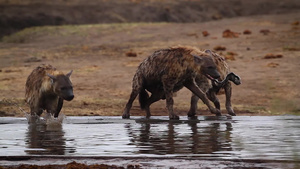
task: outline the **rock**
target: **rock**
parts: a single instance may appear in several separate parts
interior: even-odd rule
[[[296,26],[300,25],[299,24],[299,21],[294,21],[296,22],[291,23],[291,25]]]
[[[234,52],[227,52],[224,58],[226,59],[224,60],[231,60],[231,61],[235,60],[235,56],[238,54]]]
[[[253,33],[249,30],[244,30],[243,34],[248,35]]]
[[[271,31],[267,29],[263,29],[259,31],[261,32],[259,33],[265,34],[263,35],[268,35],[270,32]]]
[[[205,38],[206,37],[210,35],[207,31],[203,31],[202,34]]]
[[[216,51],[225,51],[226,49],[226,47],[222,46],[215,46],[213,49]]]
[[[128,51],[130,52],[126,52],[126,56],[129,57],[137,57],[137,53],[132,51]]]
[[[264,59],[272,59],[281,58],[284,56],[280,54],[274,54],[268,53],[270,54],[266,54],[264,57]]]
[[[236,32],[232,32],[231,30],[227,29],[224,31],[223,32],[223,38],[238,38],[240,33]]]
[[[268,67],[274,68],[279,66],[279,64],[277,63],[270,62],[272,63],[268,63],[267,66]]]

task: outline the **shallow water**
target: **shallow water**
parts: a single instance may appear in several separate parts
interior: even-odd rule
[[[270,160],[281,160],[296,161],[300,160],[300,116],[247,116],[225,117],[200,116],[195,120],[189,120],[185,117],[181,117],[181,120],[169,120],[168,117],[153,117],[149,120],[138,117],[133,117],[128,120],[124,120],[119,117],[106,117],[98,116],[96,117],[66,117],[62,124],[54,122],[46,123],[28,124],[26,118],[18,118],[4,117],[0,119],[0,156],[17,156],[48,155],[77,156],[116,156],[125,157],[123,156],[138,157],[142,156],[151,157],[193,157],[219,159],[239,159]]]

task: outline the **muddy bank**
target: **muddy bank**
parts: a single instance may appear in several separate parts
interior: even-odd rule
[[[89,158],[85,157],[20,157],[8,157],[0,160],[0,167],[7,169],[28,169],[34,168],[38,169],[45,168],[73,168],[77,169],[88,168],[100,168],[107,169],[105,168],[117,169],[115,168],[121,169],[125,168],[129,169],[148,168],[197,168],[201,169],[220,168],[264,168],[268,169],[277,168],[291,169],[299,167],[300,163],[299,161],[279,161],[257,160],[218,160],[202,158],[202,159],[190,157],[172,158],[160,158],[138,157],[93,157]]]
[[[112,1],[100,0],[87,2],[83,0],[78,0],[66,1],[60,0],[53,2],[47,2],[36,0],[27,0],[23,1],[11,0],[12,1],[0,0],[0,37],[18,31],[27,27],[47,25],[83,24],[102,23],[146,22],[200,22],[225,18],[256,15],[271,14],[279,14],[297,12],[300,8],[300,2],[296,0],[275,1],[261,0],[259,2],[248,0],[238,1],[240,0],[203,0],[199,1],[181,0],[177,1],[167,0],[163,1],[157,0],[148,1],[142,0],[116,0]]]

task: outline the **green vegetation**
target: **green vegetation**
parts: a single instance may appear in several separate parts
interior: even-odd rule
[[[273,99],[272,97],[270,109],[272,114],[275,115],[285,114],[289,114],[300,115],[300,105],[293,100],[289,100],[278,97],[274,97]]]
[[[121,32],[121,31],[125,32],[138,26],[149,26],[165,24],[166,23],[116,23],[112,24],[104,24],[82,25],[74,25],[52,26],[44,26],[27,28],[11,35],[5,36],[1,39],[2,42],[9,43],[26,43],[42,37],[45,36],[53,36],[57,37],[58,36],[62,37],[77,36],[81,36],[85,37],[90,36],[108,35],[114,33]]]

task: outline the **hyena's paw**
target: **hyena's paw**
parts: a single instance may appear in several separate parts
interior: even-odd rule
[[[236,115],[233,110],[234,109],[229,109],[228,112],[228,114],[232,116],[236,116]]]
[[[179,116],[174,114],[169,116],[170,120],[179,120]]]
[[[195,117],[196,115],[197,114],[193,111],[189,111],[187,114],[189,118]]]
[[[236,116],[237,115],[233,112],[228,112],[228,114],[232,116]]]
[[[129,119],[130,118],[130,114],[126,113],[125,112],[122,116],[123,119]]]
[[[217,116],[221,116],[221,111],[217,109],[212,109],[211,112],[212,113],[216,115]]]

